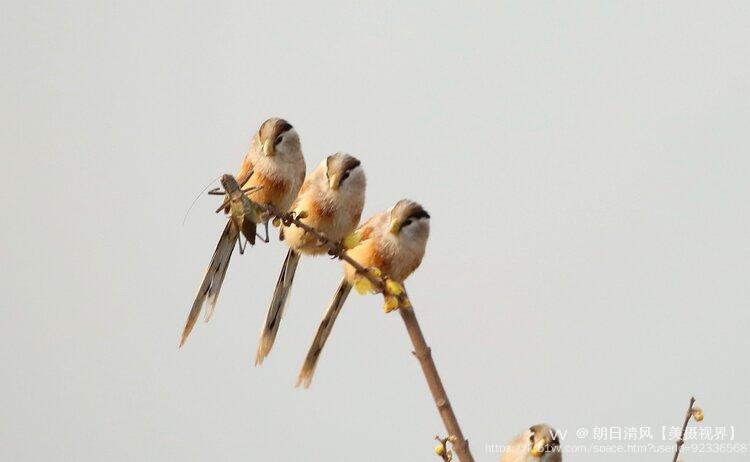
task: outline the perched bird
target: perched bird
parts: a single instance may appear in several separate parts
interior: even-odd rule
[[[360,242],[347,253],[364,268],[378,268],[383,276],[399,283],[403,282],[420,264],[424,255],[429,233],[429,223],[430,215],[418,203],[408,200],[401,200],[388,210],[375,215],[362,225],[356,232]],[[336,319],[352,287],[356,283],[358,276],[356,270],[350,265],[344,262],[344,276],[340,283],[318,328],[317,332],[298,377],[297,386],[302,385],[306,388],[310,385],[319,357]]]
[[[562,462],[562,457],[558,432],[546,424],[538,424],[531,427],[526,431],[517,436],[514,440],[510,442],[499,462]]]
[[[249,195],[253,202],[271,206],[282,211],[287,211],[299,191],[304,179],[306,168],[298,134],[291,124],[281,118],[270,118],[264,122],[252,139],[251,144],[236,178],[239,186]],[[241,231],[234,220],[230,219],[224,229],[199,288],[181,337],[180,346],[184,344],[196,321],[204,303],[207,303],[206,322],[211,318],[235,244]],[[268,236],[268,213],[260,212],[256,218],[266,226],[266,239]],[[229,213],[231,206],[227,205],[224,212]]]
[[[292,212],[306,224],[316,229],[333,242],[340,242],[355,230],[360,219],[364,205],[366,184],[365,174],[359,160],[348,154],[338,153],[328,157],[306,178],[298,196],[291,207]],[[256,365],[261,364],[273,346],[301,254],[318,255],[327,252],[328,248],[302,229],[293,224],[282,228],[284,239],[289,248],[281,270],[262,331],[255,361]]]

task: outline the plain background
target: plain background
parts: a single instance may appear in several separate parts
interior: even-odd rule
[[[183,225],[190,202],[213,177],[237,170],[254,130],[270,115],[284,116],[299,130],[310,170],[326,155],[342,149],[360,156],[369,178],[367,215],[408,196],[422,202],[433,217],[427,257],[408,285],[429,344],[477,461],[497,460],[484,445],[504,443],[529,425],[543,421],[573,432],[582,427],[679,425],[691,393],[705,410],[704,426],[735,426],[736,442],[750,443],[749,290],[750,6],[745,2],[587,2],[435,3],[61,2],[1,2],[0,142],[3,225],[0,229],[2,307],[0,322],[0,459],[9,461],[434,460],[432,436],[444,432],[398,314],[383,315],[380,298],[352,296],[340,318],[310,390],[294,389],[294,379],[341,269],[328,259],[303,260],[275,350],[261,369],[252,367],[257,336],[285,250],[277,241],[234,258],[212,323],[198,325],[185,348],[176,349],[182,325],[224,220],[212,212],[218,199],[202,196]],[[685,454],[685,461],[742,460],[746,454]],[[667,461],[671,454],[628,454],[605,459]],[[572,454],[566,460],[602,460],[602,455]]]

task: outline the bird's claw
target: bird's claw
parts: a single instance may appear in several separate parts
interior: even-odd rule
[[[328,251],[328,255],[330,255],[332,260],[337,259],[341,259],[341,256],[346,249],[345,248],[341,243],[332,243],[331,246]]]

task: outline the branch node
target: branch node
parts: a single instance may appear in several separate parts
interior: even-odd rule
[[[412,351],[412,355],[413,353],[417,358],[421,360],[426,359],[431,357],[431,349],[430,347],[426,347],[423,351]]]

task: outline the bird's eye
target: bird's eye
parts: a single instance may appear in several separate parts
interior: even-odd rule
[[[412,219],[408,219],[403,222],[402,227],[404,227],[410,225],[413,221]]]
[[[281,136],[279,136],[276,140],[274,144],[275,146],[279,145],[282,141],[283,139],[283,135]]]
[[[341,179],[342,182],[348,178],[350,174],[350,173],[348,170],[347,173],[346,171],[342,177],[342,181]]]

